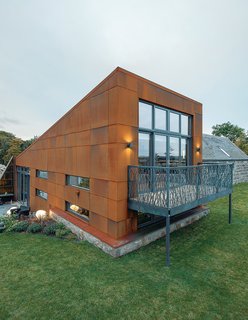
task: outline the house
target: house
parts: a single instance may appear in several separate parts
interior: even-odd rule
[[[17,199],[28,204],[32,210],[44,209],[57,219],[66,223],[83,237],[110,253],[115,249],[120,253],[120,247],[135,238],[141,228],[149,228],[166,216],[170,225],[170,214],[178,214],[202,204],[200,189],[195,187],[197,170],[192,166],[202,162],[202,105],[198,102],[118,67],[104,80],[70,110],[16,159],[17,172],[16,195]],[[204,190],[204,202],[209,192],[217,193],[213,187]],[[187,174],[176,171],[179,166],[188,166]],[[147,202],[158,195],[162,198],[152,204]],[[205,185],[210,184],[209,175],[206,170],[205,174],[206,180]],[[165,234],[163,229],[155,238]],[[181,183],[186,189],[178,189]],[[144,170],[140,174],[136,169]],[[231,170],[223,172],[229,175]],[[147,243],[151,240],[146,240],[141,243]],[[132,251],[131,247],[125,251]],[[153,204],[155,211],[151,210]],[[230,192],[230,188],[225,190]]]
[[[2,165],[0,165],[0,203],[6,202],[14,199],[14,161],[13,156],[9,161],[6,166]]]
[[[222,137],[207,134],[203,134],[203,148],[202,153],[203,159],[203,163],[212,163],[216,162],[223,163],[234,163],[233,180],[234,184],[244,182],[248,182],[248,156],[240,149],[226,137],[220,136]]]

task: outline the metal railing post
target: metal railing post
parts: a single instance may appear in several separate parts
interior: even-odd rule
[[[229,196],[229,224],[233,223],[232,222],[232,193],[230,193]]]
[[[166,188],[166,198],[167,196],[166,200],[167,208],[169,211],[170,207],[170,168],[168,167],[166,167],[166,181],[167,179]]]
[[[166,266],[169,267],[170,265],[170,211],[169,211],[166,216]]]

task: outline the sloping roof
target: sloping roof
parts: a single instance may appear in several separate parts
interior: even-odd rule
[[[5,166],[5,165],[0,164],[0,180],[4,172],[6,167]]]
[[[212,135],[207,134],[203,134],[202,140],[203,148],[203,161],[206,160],[248,160],[248,156],[240,149],[226,137],[220,137]]]
[[[140,80],[144,83],[155,86],[157,88],[167,92],[174,95],[181,99],[191,102],[196,103],[201,109],[202,104],[199,102],[183,95],[167,88],[147,79],[140,76],[131,72],[120,67],[118,67],[113,71],[101,82],[73,107],[68,111],[57,121],[46,131],[27,148],[15,158],[17,159],[22,158],[24,154],[33,149],[34,145],[38,143],[47,135],[53,130],[54,130],[57,125],[63,121],[70,115],[78,108],[80,108],[80,104],[90,98],[98,95],[107,89],[116,86],[127,87],[125,88],[129,89],[127,81],[125,79],[121,80],[121,77],[124,73],[129,79],[136,79]]]

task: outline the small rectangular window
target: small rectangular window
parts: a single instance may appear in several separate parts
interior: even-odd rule
[[[43,199],[47,200],[48,198],[48,194],[45,192],[41,190],[37,189],[36,190],[36,196],[38,196]]]
[[[72,186],[89,190],[89,178],[76,176],[68,175],[66,175],[66,184]]]
[[[70,202],[66,201],[65,202],[66,211],[67,211],[76,215],[88,221],[89,219],[89,210],[82,208],[79,206]]]
[[[36,170],[36,177],[38,177],[44,179],[48,179],[48,172],[46,171],[40,170]]]

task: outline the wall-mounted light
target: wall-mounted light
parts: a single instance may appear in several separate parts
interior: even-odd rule
[[[201,150],[200,146],[197,146],[196,148],[196,152],[200,152]]]
[[[131,148],[129,149],[133,148],[133,142],[129,142],[129,144],[128,142],[126,148]]]

